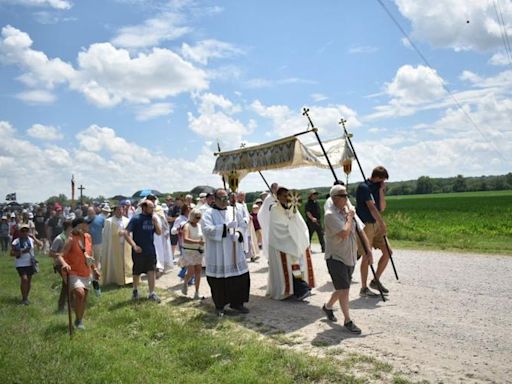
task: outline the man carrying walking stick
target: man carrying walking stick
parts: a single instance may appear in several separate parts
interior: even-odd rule
[[[370,288],[381,291],[385,294],[390,293],[381,283],[381,277],[390,259],[390,253],[386,243],[387,227],[381,215],[386,208],[385,191],[385,182],[389,177],[387,170],[382,166],[377,166],[372,173],[371,178],[359,184],[356,194],[356,213],[365,225],[364,230],[371,247],[382,250],[382,255],[379,260],[375,278],[370,283]],[[368,270],[368,259],[363,258],[360,269],[361,271],[361,285],[360,296],[365,297],[378,297],[379,295],[368,288],[367,284]],[[365,253],[363,245],[358,240],[358,254],[362,256]]]

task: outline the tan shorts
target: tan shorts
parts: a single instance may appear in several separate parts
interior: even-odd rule
[[[376,249],[385,250],[385,242],[384,237],[382,232],[379,232],[379,227],[377,223],[365,223],[364,231],[368,239],[369,243],[371,247]],[[357,239],[358,255],[365,255],[364,249],[358,237]]]
[[[90,277],[83,277],[74,275],[70,275],[69,277],[70,285],[71,289],[75,289],[82,288],[88,290],[90,285],[90,281],[91,281]]]

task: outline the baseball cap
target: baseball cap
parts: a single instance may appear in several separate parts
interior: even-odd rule
[[[331,187],[329,194],[331,198],[337,196],[348,196],[348,194],[345,187],[341,185],[333,185],[335,186]]]

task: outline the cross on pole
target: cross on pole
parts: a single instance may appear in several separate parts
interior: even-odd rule
[[[81,185],[80,186],[78,189],[80,192],[80,204],[83,205],[83,190],[87,189]]]

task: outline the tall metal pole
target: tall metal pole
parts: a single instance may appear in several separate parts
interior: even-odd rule
[[[314,132],[318,142],[326,159],[330,169],[333,175],[335,180],[339,180],[338,179],[335,172],[333,167],[330,161],[323,145],[318,134],[318,130],[314,125],[309,115],[309,109],[307,108],[303,108],[303,115],[306,116],[311,126],[313,132]]]
[[[358,157],[351,140],[345,125],[346,121],[345,119],[341,118],[340,122],[338,123],[343,126],[344,133],[348,141],[350,146],[358,165],[360,170],[363,177],[363,183],[367,180]],[[389,245],[389,242],[387,238],[387,235],[384,235],[385,245],[389,255],[392,266],[396,279],[396,280],[400,280],[399,279],[393,258],[392,257],[392,251]],[[372,195],[372,199],[373,201],[373,197]]]

